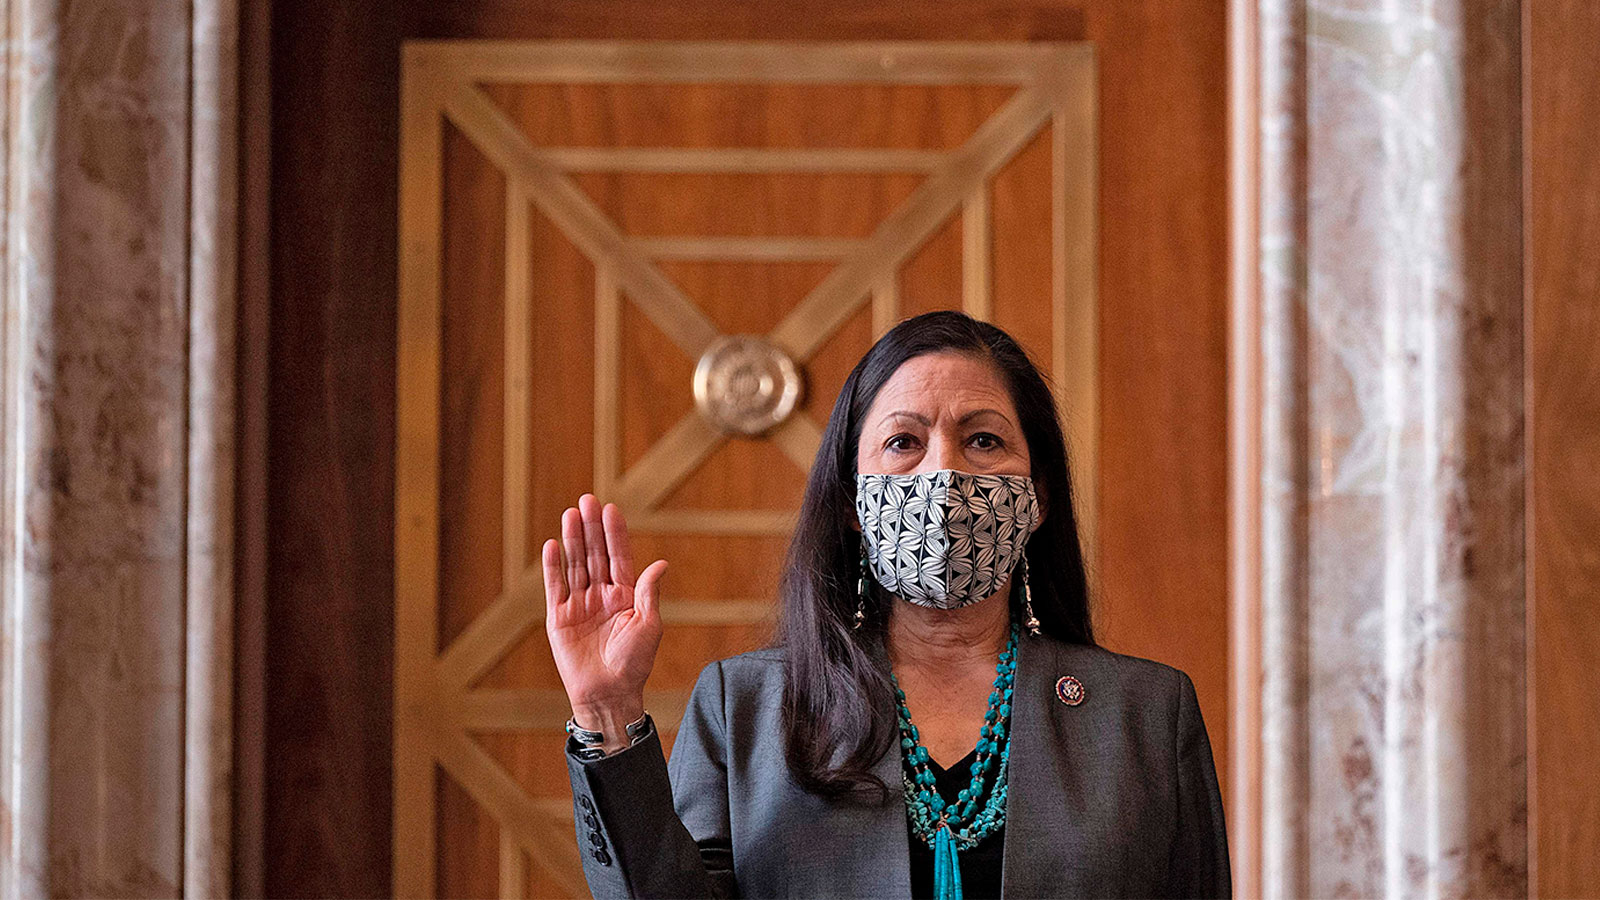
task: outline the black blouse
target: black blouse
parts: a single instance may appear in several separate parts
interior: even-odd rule
[[[963,896],[972,900],[987,900],[1000,897],[1002,854],[1004,831],[1002,826],[970,849],[961,851],[959,857]],[[918,900],[928,900],[933,897],[934,881],[934,854],[929,845],[916,837],[908,819],[907,824],[910,847],[910,869],[912,897]],[[935,787],[948,804],[956,802],[960,791],[971,785],[971,765],[976,762],[977,752],[976,748],[948,771],[930,758],[928,764],[935,778]],[[998,760],[987,776],[986,787],[991,789],[998,767]]]

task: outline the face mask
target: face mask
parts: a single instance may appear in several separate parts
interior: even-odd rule
[[[911,475],[857,474],[856,507],[870,564],[879,585],[917,605],[952,610],[992,596],[1020,560],[1029,537],[1039,525],[1040,515],[1032,478],[1016,475],[973,474],[949,469]]]

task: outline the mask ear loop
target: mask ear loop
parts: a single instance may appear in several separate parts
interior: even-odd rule
[[[868,590],[867,580],[869,568],[869,562],[866,545],[866,538],[863,533],[862,540],[861,557],[858,578],[858,603],[854,617],[853,630],[859,630],[865,620],[865,612]]]
[[[1024,609],[1026,615],[1025,626],[1032,635],[1036,636],[1040,634],[1040,622],[1036,617],[1031,602],[1031,591],[1029,581],[1029,571],[1027,557],[1024,551],[1022,562],[1022,586]]]

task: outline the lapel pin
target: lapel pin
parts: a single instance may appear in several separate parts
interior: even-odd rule
[[[1082,684],[1075,676],[1067,675],[1061,677],[1056,683],[1055,688],[1056,694],[1062,703],[1069,706],[1078,706],[1084,701],[1086,693]]]

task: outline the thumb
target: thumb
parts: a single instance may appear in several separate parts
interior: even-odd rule
[[[668,567],[666,560],[657,560],[645,569],[638,579],[635,590],[636,605],[643,613],[651,618],[657,618],[659,614],[660,582]]]

